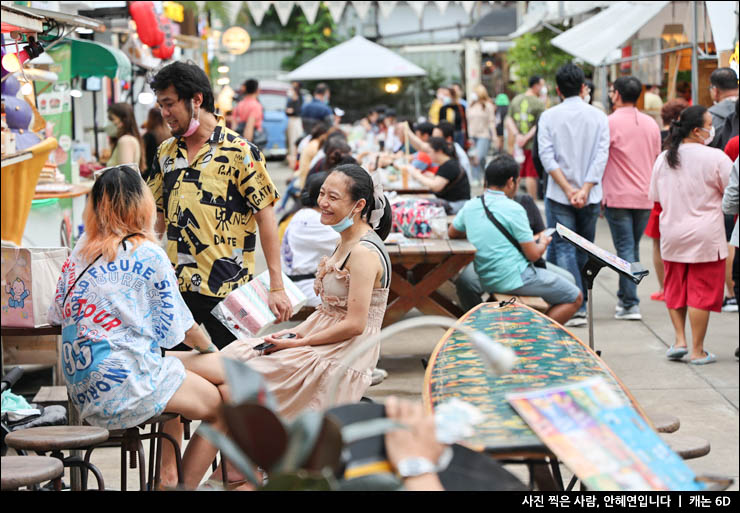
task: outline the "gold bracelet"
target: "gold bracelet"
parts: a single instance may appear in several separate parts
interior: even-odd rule
[[[284,291],[286,289],[282,288],[274,288],[276,289],[271,288],[270,291],[271,293],[274,292]]]

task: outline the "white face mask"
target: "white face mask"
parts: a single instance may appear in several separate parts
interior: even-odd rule
[[[713,140],[715,136],[715,129],[713,125],[708,131],[707,129],[702,127],[701,130],[707,131],[709,132],[709,136],[707,138],[703,139],[703,144],[705,145],[709,145]]]
[[[547,96],[548,90],[546,86],[541,87],[540,96],[544,97]]]
[[[585,103],[590,104],[591,99],[591,95],[589,94],[587,94],[583,99]]]

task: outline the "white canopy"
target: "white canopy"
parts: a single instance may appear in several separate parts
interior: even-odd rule
[[[595,66],[609,63],[614,53],[639,32],[639,38],[660,38],[665,23],[677,23],[683,25],[685,34],[689,34],[693,13],[688,2],[651,1],[645,2],[626,1],[616,3],[585,21],[552,39],[551,44]],[[698,23],[698,41],[713,39],[718,51],[734,49],[735,32],[737,27],[736,2],[705,1],[706,8],[705,12],[711,25],[711,32],[704,33],[704,22],[699,18]]]
[[[669,3],[668,1],[638,2],[629,1],[616,3],[585,21],[552,39],[551,44],[588,63],[597,66],[605,63],[614,50],[620,47],[630,39],[639,29],[653,18]]]
[[[380,45],[374,43],[360,36],[356,36],[351,39],[324,52],[286,75],[278,77],[282,80],[324,80],[423,76],[427,74],[424,69],[403,58],[394,52]]]

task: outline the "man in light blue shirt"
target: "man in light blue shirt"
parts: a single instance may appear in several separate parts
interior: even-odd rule
[[[517,189],[520,167],[510,155],[495,156],[485,170],[486,188],[484,193],[485,209],[481,197],[468,201],[456,217],[448,232],[451,238],[466,238],[477,248],[474,262],[465,269],[457,282],[458,296],[464,309],[468,310],[481,302],[481,291],[492,293],[498,292],[514,295],[542,297],[550,306],[546,314],[558,322],[566,323],[582,304],[582,296],[578,287],[559,274],[535,266],[531,263],[539,260],[552,239],[544,236],[535,241],[526,211],[521,205],[512,199]],[[488,216],[485,208],[516,241],[517,246],[500,230]]]
[[[549,175],[545,198],[545,209],[548,227],[554,228],[559,222],[593,243],[602,197],[602,178],[608,158],[610,140],[607,115],[582,100],[588,91],[583,70],[570,62],[558,70],[556,76],[558,94],[564,98],[562,103],[546,111],[541,115],[538,128],[539,157],[545,170]],[[553,246],[548,253],[548,260],[570,271],[576,279],[584,298],[587,298],[587,290],[582,281],[580,270],[586,261],[585,255],[556,234],[553,241]],[[586,310],[583,306],[569,323],[569,327],[586,325]]]

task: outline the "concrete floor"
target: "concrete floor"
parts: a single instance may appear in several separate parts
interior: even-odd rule
[[[667,360],[663,355],[673,341],[673,329],[664,303],[649,300],[650,294],[658,289],[657,280],[651,268],[651,240],[644,237],[640,247],[642,260],[652,272],[638,287],[643,321],[618,321],[613,318],[618,279],[616,273],[604,269],[596,278],[594,289],[595,348],[602,351],[602,357],[646,411],[650,414],[666,413],[678,416],[681,422],[680,433],[702,437],[711,443],[711,451],[707,456],[687,461],[696,474],[709,474],[732,477],[735,481],[730,490],[737,490],[740,477],[738,403],[738,361],[733,354],[738,344],[738,315],[729,313],[711,314],[705,348],[718,356],[717,363],[705,366],[693,366]],[[391,395],[420,401],[424,374],[421,358],[428,358],[444,332],[443,328],[427,327],[407,331],[383,342],[379,367],[386,369],[390,375],[384,382],[370,389],[365,395],[380,402]],[[94,454],[92,460],[103,471],[108,489],[120,489],[120,452],[116,449],[99,449]],[[606,220],[602,218],[598,221],[596,243],[608,250],[614,250]],[[278,188],[283,191],[289,171],[283,164],[270,162],[268,168]],[[137,471],[128,469],[129,489],[137,489]],[[510,470],[526,482],[527,473],[522,466],[509,466]],[[267,269],[258,244],[257,272]],[[574,332],[587,342],[588,332],[585,328],[574,328]],[[572,474],[562,465],[563,478],[567,481]],[[408,315],[420,315],[415,310]]]

